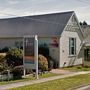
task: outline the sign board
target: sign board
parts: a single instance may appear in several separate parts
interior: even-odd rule
[[[35,48],[34,50],[35,44],[35,36],[25,36],[24,39],[23,45],[24,43],[23,48],[24,46],[24,56],[23,59],[24,57],[23,64],[24,62],[24,67],[27,69],[35,69]]]

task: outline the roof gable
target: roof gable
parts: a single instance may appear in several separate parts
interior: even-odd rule
[[[83,41],[83,35],[82,30],[80,26],[77,18],[75,13],[73,13],[68,22],[65,29],[66,31],[77,32],[81,40]]]

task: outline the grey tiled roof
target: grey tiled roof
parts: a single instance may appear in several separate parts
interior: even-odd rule
[[[14,18],[0,19],[0,37],[14,37],[18,36],[16,37],[27,35],[33,35],[46,36],[61,35],[61,34],[67,23],[70,18],[74,12],[72,10],[71,12],[55,13],[50,14],[38,15],[33,16],[19,17]]]

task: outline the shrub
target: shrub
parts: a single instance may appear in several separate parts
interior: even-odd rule
[[[4,53],[9,51],[9,48],[8,47],[4,47],[4,49],[3,47],[1,51]]]
[[[1,72],[10,68],[7,64],[6,61],[5,56],[4,55],[0,55],[0,72]]]
[[[48,70],[48,63],[47,58],[42,55],[39,55],[38,59],[39,69],[43,72],[46,70]]]
[[[9,66],[14,66],[12,67],[18,66],[23,64],[23,53],[21,49],[17,48],[13,48],[9,49],[9,50],[6,55],[7,62]]]
[[[21,66],[17,66],[12,70],[13,78],[16,79],[21,79],[23,74],[23,67]]]
[[[26,69],[26,74],[32,74],[33,72],[33,70],[31,69]]]

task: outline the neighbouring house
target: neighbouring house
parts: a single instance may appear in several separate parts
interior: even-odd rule
[[[90,66],[90,25],[83,25],[82,27],[84,38],[83,43],[84,55],[83,64],[86,66]]]
[[[27,35],[38,35],[39,41],[39,45],[47,46],[49,49],[49,55],[53,60],[57,61],[58,65],[58,67],[63,67],[75,65],[81,64],[83,63],[84,55],[84,49],[82,48],[83,44],[82,42],[83,42],[84,37],[80,26],[76,15],[74,11],[70,11],[68,12],[55,13],[40,15],[29,16],[21,17],[10,18],[4,19],[0,19],[0,48],[9,47],[19,47],[17,48],[23,47],[23,37]]]

